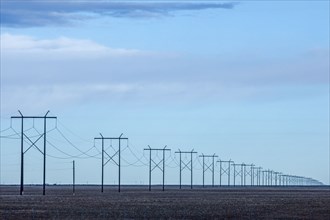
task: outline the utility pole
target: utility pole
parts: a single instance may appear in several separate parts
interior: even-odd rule
[[[263,168],[261,167],[259,167],[258,171],[259,175],[258,177],[259,183],[259,187],[261,184],[261,173]]]
[[[22,111],[18,110],[20,116],[13,116],[10,118],[15,119],[21,119],[21,169],[20,190],[20,195],[23,195],[24,189],[24,154],[33,147],[35,147],[42,155],[43,153],[43,195],[45,195],[46,179],[46,145],[47,141],[46,137],[47,131],[47,120],[50,119],[57,119],[57,117],[55,117],[47,116],[49,112],[49,111],[43,116],[25,116],[20,112]],[[38,135],[38,138],[34,141],[30,140],[32,139],[26,135],[24,131],[24,120],[26,120],[27,119],[31,119],[35,120],[38,119],[42,119],[44,127],[43,125],[44,130],[43,133]],[[37,142],[42,139],[43,137],[43,152],[36,144]],[[30,142],[28,147],[24,152],[24,141],[28,142],[24,139],[24,137]]]
[[[239,177],[240,175],[241,179],[241,186],[243,186],[243,166],[246,164],[242,163],[244,164],[238,164],[234,163],[232,164],[234,168],[234,173],[233,177],[234,181],[234,187],[236,184],[236,177]],[[236,167],[240,167],[242,169],[236,169]]]
[[[250,182],[251,180],[251,187],[253,184],[253,167],[256,165],[252,164],[244,164],[244,186],[246,186],[246,176],[250,176],[251,177]],[[248,167],[249,165],[250,169],[246,170],[247,165]]]
[[[251,180],[251,186],[258,185],[258,167],[253,166],[252,168],[253,172],[252,171],[253,174]],[[255,180],[256,177],[256,182]]]
[[[274,172],[275,177],[274,175],[275,179],[275,186],[279,185],[278,184],[278,178],[280,173],[278,172]]]
[[[180,170],[179,175],[180,173],[179,182],[179,187],[181,190],[182,184],[182,172],[186,167],[191,173],[191,182],[190,180],[191,190],[193,187],[193,162],[192,155],[197,152],[193,151],[195,150],[193,148],[192,151],[182,151],[179,149],[180,150],[174,153],[179,153],[180,160],[180,164],[179,168]],[[190,160],[189,162],[185,162],[183,161],[181,155],[184,154],[190,154]],[[182,164],[184,165],[182,168]],[[189,166],[190,164],[190,168]]]
[[[254,166],[256,165],[252,164],[251,163],[250,172],[251,176],[250,174],[251,178],[251,186],[253,186],[254,182]]]
[[[264,170],[262,172],[262,185],[265,186],[266,185],[265,176],[267,174],[264,174],[268,171]]]
[[[121,190],[121,140],[128,140],[128,138],[124,138],[122,137],[123,133],[118,137],[104,137],[100,132],[100,136],[102,137],[95,137],[94,140],[102,140],[102,168],[101,187],[101,192],[103,192],[104,184],[104,167],[108,162],[113,161],[118,168],[118,192],[122,191]],[[104,149],[104,141],[107,140],[118,140],[119,145],[118,146],[118,150],[111,155],[107,153]],[[108,158],[106,159],[108,159],[104,164],[104,154],[106,154]],[[118,158],[117,161],[113,158],[118,154]]]
[[[270,185],[273,186],[273,175],[274,171],[270,170],[272,171],[268,171],[270,172]]]
[[[270,186],[272,185],[272,171],[271,170],[267,170],[267,185]]]
[[[255,185],[260,186],[261,185],[260,176],[261,171],[262,167],[254,167],[255,170],[256,168],[256,172],[257,172],[255,176],[256,178],[257,176],[257,184]]]
[[[281,186],[282,186],[282,173],[279,173],[278,176],[278,185]]]
[[[162,187],[162,191],[164,191],[165,179],[165,153],[166,151],[170,151],[170,149],[166,149],[167,146],[161,149],[151,148],[148,144],[148,148],[143,149],[149,151],[149,191],[151,191],[151,176],[152,172],[155,168],[159,168],[162,172],[163,176]],[[163,154],[163,159],[161,160],[157,163],[152,159],[152,151],[161,151]],[[162,163],[162,167],[160,167],[160,163]],[[154,166],[152,167],[152,162]]]
[[[242,174],[241,179],[242,185],[244,185],[245,187],[246,183],[246,164],[242,163],[241,166],[241,170]]]
[[[217,157],[219,157],[214,154],[212,155],[207,155],[202,154],[202,155],[198,156],[203,158],[203,188],[205,185],[205,173],[208,169],[209,170],[212,172],[212,187],[214,187],[214,158]],[[208,165],[206,165],[205,164],[205,158],[212,158],[212,163]],[[206,166],[206,168],[204,167]]]
[[[252,167],[253,171],[253,177],[251,181],[252,182],[251,185],[257,185],[258,187],[259,183],[259,168],[261,167],[256,167],[254,166]]]
[[[235,182],[236,178],[236,168],[235,163],[232,164],[234,168],[233,182],[233,186],[237,185],[236,184],[236,180]]]
[[[230,186],[230,177],[231,163],[233,163],[233,161],[231,161],[231,159],[227,161],[220,160],[216,161],[219,162],[220,168],[220,173],[219,182],[220,180],[219,186],[222,186],[222,176],[223,174],[227,174],[228,176],[228,186]],[[223,163],[227,164],[226,168],[223,167]]]
[[[75,162],[73,159],[73,195],[75,195]]]

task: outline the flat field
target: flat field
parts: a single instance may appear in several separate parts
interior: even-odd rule
[[[154,187],[150,193],[147,186],[123,186],[119,194],[114,186],[105,186],[104,193],[100,192],[100,186],[82,185],[76,186],[76,193],[72,196],[72,188],[68,186],[46,186],[46,196],[42,196],[42,186],[25,186],[24,196],[19,196],[19,186],[4,186],[0,187],[0,219],[321,219],[330,220],[330,187],[324,187],[217,187],[197,188],[190,190],[188,186],[181,190],[176,186],[166,186],[164,193],[160,187]]]

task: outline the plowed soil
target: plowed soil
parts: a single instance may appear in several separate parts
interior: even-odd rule
[[[123,186],[119,194],[115,186],[106,186],[101,194],[99,186],[81,186],[76,186],[76,193],[72,196],[72,188],[68,186],[47,186],[46,195],[42,197],[42,186],[25,186],[24,195],[19,196],[19,186],[0,186],[0,219],[321,219],[330,220],[330,187],[324,187],[210,187],[205,188],[197,187],[191,190],[187,187],[181,190],[174,186],[168,186],[163,193],[160,187],[154,187],[150,193],[146,186]]]

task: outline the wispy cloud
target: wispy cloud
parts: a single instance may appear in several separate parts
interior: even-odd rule
[[[144,1],[138,1],[134,2],[130,1],[119,1],[121,2],[91,0],[81,1],[51,1],[47,0],[43,1],[35,1],[31,0],[23,1],[17,1],[3,0],[1,3],[1,22],[3,26],[18,27],[43,26],[69,24],[74,21],[79,20],[83,20],[92,18],[96,16],[125,17],[131,17],[135,18],[140,17],[146,18],[151,17],[167,16],[177,11],[191,11],[211,9],[233,9],[237,3],[227,2],[229,3],[207,2],[195,2],[173,1],[166,2]]]
[[[13,35],[8,33],[0,34],[1,50],[6,53],[13,53],[17,52],[22,54],[23,53],[29,53],[30,55],[34,53],[47,53],[48,55],[52,54],[61,53],[67,55],[71,55],[74,53],[78,56],[86,54],[90,57],[93,55],[98,55],[98,56],[106,54],[107,55],[119,56],[132,55],[142,54],[144,52],[137,50],[121,48],[110,48],[90,40],[80,39],[74,39],[65,37],[61,37],[53,39],[39,39],[24,35]]]
[[[29,69],[29,75],[39,74],[36,78],[41,79],[46,75],[54,75],[53,82],[65,83],[71,80],[89,82],[93,79],[100,80],[109,80],[119,82],[182,82],[186,83],[205,82],[219,83],[229,85],[249,85],[256,86],[260,85],[295,84],[328,83],[329,49],[327,48],[307,51],[295,57],[282,59],[272,57],[268,59],[263,56],[264,63],[259,62],[260,57],[247,54],[230,57],[220,55],[208,57],[199,56],[195,57],[180,55],[172,55],[139,50],[128,48],[112,48],[90,40],[63,37],[52,39],[39,39],[25,35],[15,35],[6,33],[0,35],[2,68],[4,81],[16,77],[21,79],[19,68]],[[43,67],[47,67],[47,71],[43,71]],[[93,75],[89,74],[92,70]]]
[[[325,48],[309,51],[291,59],[275,60],[273,58],[262,64],[256,61],[261,57],[247,56],[230,58],[218,56],[204,57],[190,57],[147,52],[131,49],[111,48],[89,40],[67,38],[63,37],[55,39],[37,39],[30,36],[7,34],[1,35],[1,66],[2,76],[1,97],[6,108],[17,109],[17,103],[21,103],[26,107],[34,100],[40,100],[41,105],[62,105],[101,100],[115,101],[160,102],[168,100],[180,102],[206,100],[264,99],[271,100],[279,96],[305,96],[311,92],[296,94],[295,90],[288,90],[287,87],[294,87],[312,88],[319,85],[328,86],[329,49]]]

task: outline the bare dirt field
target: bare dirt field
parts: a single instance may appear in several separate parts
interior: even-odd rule
[[[187,189],[180,190],[174,186],[168,186],[163,193],[160,187],[154,187],[150,193],[146,186],[124,186],[119,194],[114,186],[106,186],[101,194],[99,186],[76,186],[76,194],[72,196],[72,188],[68,186],[46,186],[46,196],[42,196],[42,186],[26,186],[23,197],[19,195],[19,186],[0,186],[0,219],[321,219],[330,220],[330,187],[223,187],[205,188],[197,187],[193,190]]]

